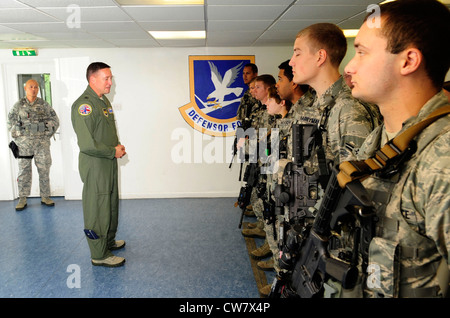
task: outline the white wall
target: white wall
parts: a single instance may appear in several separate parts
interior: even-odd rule
[[[60,136],[63,143],[63,156],[65,195],[66,199],[80,199],[82,186],[77,169],[78,149],[70,118],[70,109],[73,102],[86,88],[85,69],[90,62],[102,61],[110,65],[114,76],[114,87],[108,96],[114,108],[121,142],[126,146],[128,155],[120,160],[120,184],[121,198],[182,197],[198,197],[237,196],[240,185],[238,179],[239,165],[235,163],[230,171],[229,167],[233,138],[211,137],[195,132],[183,119],[178,108],[190,102],[189,98],[189,74],[188,55],[254,55],[261,74],[268,73],[277,78],[279,63],[291,57],[293,47],[243,48],[181,48],[121,49],[41,49],[37,57],[13,57],[10,50],[0,50],[0,61],[2,70],[9,64],[26,60],[35,63],[52,60],[59,71],[56,79],[52,77],[52,91],[58,93],[60,102],[58,115],[61,121]],[[8,148],[10,137],[6,128],[7,113],[6,109],[5,75],[0,80],[0,145],[3,154],[0,159],[0,172],[3,180],[0,184],[0,200],[14,200],[12,165],[17,165]],[[191,149],[191,163],[175,163],[172,157],[172,149],[184,141]],[[194,163],[194,151],[205,151],[200,163]],[[216,158],[218,162],[207,162],[211,157]],[[215,149],[219,154],[212,152],[211,148]],[[36,176],[32,182],[37,182]]]

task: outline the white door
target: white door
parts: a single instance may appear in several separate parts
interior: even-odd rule
[[[18,75],[25,74],[50,74],[50,83],[58,78],[57,69],[54,61],[39,61],[39,63],[24,60],[16,63],[9,63],[5,67],[6,87],[5,92],[7,104],[6,109],[8,114],[12,107],[19,99]],[[64,180],[63,175],[62,152],[60,133],[60,128],[51,140],[51,147],[52,165],[50,171],[50,178],[51,196],[64,196]],[[39,189],[39,182],[37,170],[33,161],[32,182],[31,197],[40,196]],[[17,177],[18,169],[17,159],[14,158],[10,152],[12,172],[15,177],[13,178],[14,186],[14,197],[18,197]],[[59,109],[59,105],[61,105],[61,97],[55,89],[51,90],[52,105],[54,109],[61,121]]]

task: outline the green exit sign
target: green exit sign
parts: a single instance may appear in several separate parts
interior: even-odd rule
[[[14,56],[37,56],[37,50],[35,49],[13,49],[12,52]]]

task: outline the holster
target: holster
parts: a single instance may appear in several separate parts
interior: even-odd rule
[[[32,159],[33,157],[33,155],[29,156],[20,156],[19,152],[19,148],[15,142],[13,141],[11,141],[9,145],[9,147],[11,150],[13,154],[16,159]]]

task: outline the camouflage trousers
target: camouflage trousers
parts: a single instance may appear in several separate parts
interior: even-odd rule
[[[19,158],[18,160],[19,172],[17,182],[18,180],[19,197],[26,197],[30,195],[32,182],[32,161],[34,158],[35,165],[36,165],[39,177],[39,188],[41,197],[50,197],[50,183],[49,176],[51,164],[52,162],[50,150],[50,138],[39,138],[19,137],[14,140],[19,148],[19,156],[29,156],[33,155],[33,159],[28,159]]]

